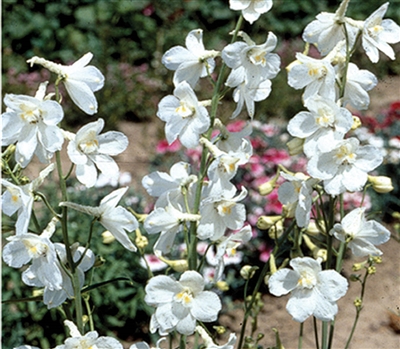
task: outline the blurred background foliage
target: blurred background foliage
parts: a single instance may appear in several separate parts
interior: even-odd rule
[[[50,76],[39,67],[29,68],[25,61],[35,55],[64,64],[70,64],[89,51],[95,55],[92,64],[100,68],[106,77],[105,87],[96,94],[100,103],[99,113],[95,116],[106,119],[108,127],[114,127],[118,120],[145,121],[155,117],[158,101],[173,89],[171,78],[173,73],[166,70],[161,64],[161,58],[164,52],[175,45],[184,45],[185,37],[190,30],[201,27],[204,31],[204,42],[207,49],[221,50],[230,40],[229,33],[234,27],[239,12],[229,11],[228,0],[131,0],[117,1],[95,0],[62,0],[55,2],[44,0],[3,0],[2,5],[3,15],[3,31],[2,84],[4,92],[33,94],[42,80]],[[279,38],[278,52],[282,59],[282,68],[294,60],[295,52],[304,50],[300,39],[302,30],[322,10],[334,12],[340,1],[332,0],[305,0],[301,1],[275,0],[273,9],[252,25],[245,22],[243,29],[258,43],[264,42],[269,31],[273,31]],[[301,108],[301,92],[293,90],[286,84],[286,73],[283,69],[274,81],[275,87],[270,98],[257,106],[257,117],[264,121],[270,117],[290,117]],[[356,19],[364,19],[385,2],[384,0],[368,1],[353,1],[349,4],[348,15]],[[399,61],[380,64],[377,69],[364,56],[360,55],[364,67],[380,77],[390,74],[400,74]],[[72,125],[79,123],[82,113],[65,97],[66,108],[73,113],[66,113],[68,122]],[[393,0],[385,17],[400,22],[400,13]],[[276,103],[276,96],[291,96]]]

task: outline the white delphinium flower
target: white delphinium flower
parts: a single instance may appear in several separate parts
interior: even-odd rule
[[[288,74],[288,84],[295,89],[301,89],[305,87],[303,98],[305,100],[317,94],[330,100],[334,100],[335,96],[335,71],[330,61],[326,56],[324,59],[318,59],[309,57],[301,53],[297,53],[296,56],[297,61],[292,65],[290,67]]]
[[[230,181],[235,175],[239,166],[248,162],[245,155],[235,152],[231,152],[227,153],[221,150],[214,144],[202,136],[200,143],[207,147],[210,151],[214,158],[214,159],[208,169],[207,173],[209,180],[209,187],[213,188],[208,191],[208,196],[216,196],[221,195],[227,197],[236,193],[236,188]]]
[[[44,304],[46,304],[49,309],[60,306],[67,298],[71,300],[74,296],[74,292],[70,276],[67,275],[63,267],[60,265],[58,260],[56,261],[62,276],[62,288],[57,290],[47,288],[35,274],[30,271],[23,275],[23,282],[30,286],[44,287],[43,300]],[[81,262],[77,267],[77,269],[80,286],[82,288],[84,284],[84,273],[92,267],[95,261],[95,255],[91,250],[87,250]],[[65,265],[67,262],[67,258],[64,244],[56,243],[54,245],[58,256],[61,262]],[[75,263],[80,259],[85,249],[84,247],[80,246],[78,248],[73,250],[73,259]]]
[[[229,338],[227,343],[223,345],[216,345],[212,339],[202,326],[196,326],[196,331],[202,338],[204,343],[205,349],[234,349],[234,347],[236,340],[237,339],[235,334],[233,333],[230,334]]]
[[[202,105],[199,102],[192,88],[187,82],[183,81],[177,85],[174,91],[174,96],[170,95],[163,98],[159,103],[157,115],[162,121],[166,122],[165,131],[168,142],[170,144],[178,138],[185,147],[190,148],[195,148],[198,144],[200,135],[208,130],[210,126],[210,120],[207,109]]]
[[[295,321],[303,322],[311,315],[322,321],[332,321],[337,313],[338,309],[336,302],[339,298],[343,297],[347,291],[348,283],[346,279],[334,270],[322,270],[320,260],[315,260],[309,257],[298,257],[291,260],[290,264],[293,270],[287,268],[281,269],[272,274],[268,282],[270,292],[276,296],[280,296],[285,295],[291,292],[290,298],[287,304],[286,309]]]
[[[255,112],[255,103],[266,99],[271,92],[271,80],[263,80],[258,85],[250,86],[244,82],[237,86],[233,92],[233,99],[238,104],[231,117],[231,118],[235,118],[239,115],[243,108],[244,103],[246,106],[247,112],[251,119],[253,119]]]
[[[182,229],[181,225],[187,222],[198,222],[201,215],[185,213],[179,204],[175,202],[172,204],[168,195],[167,197],[168,206],[162,207],[158,207],[151,212],[146,218],[144,223],[144,227],[148,234],[155,234],[161,232],[161,234],[154,247],[154,250],[159,250],[164,253],[168,253],[173,245],[176,234]]]
[[[168,69],[175,71],[173,82],[175,86],[178,86],[181,82],[186,81],[193,89],[200,77],[204,77],[213,72],[215,65],[214,58],[220,53],[212,50],[205,50],[203,42],[203,32],[200,28],[194,30],[190,31],[185,40],[186,48],[179,46],[172,47],[162,56],[162,62],[166,67]]]
[[[115,339],[111,337],[105,337],[103,336],[99,337],[97,331],[93,331],[87,332],[84,336],[80,333],[76,325],[72,322],[68,320],[65,320],[64,323],[70,330],[70,337],[65,340],[64,344],[56,346],[54,349],[118,349],[123,349],[123,345]]]
[[[353,119],[351,113],[347,109],[339,107],[334,101],[316,95],[306,100],[305,105],[310,112],[303,111],[295,115],[289,122],[287,129],[292,136],[305,139],[303,147],[304,153],[309,157],[313,156],[317,150],[324,152],[331,150],[334,142],[338,140],[342,140],[345,134],[350,130],[353,123]]]
[[[94,216],[125,248],[131,251],[137,251],[136,247],[129,238],[126,231],[132,232],[138,228],[138,223],[134,215],[121,206],[116,206],[128,189],[127,187],[116,190],[104,197],[100,202],[100,206],[96,207],[85,206],[70,202],[61,202],[59,206],[65,206],[90,215]]]
[[[277,42],[277,37],[271,32],[269,32],[266,42],[260,45],[256,45],[244,31],[237,34],[242,37],[245,41],[238,41],[228,45],[224,49],[221,54],[224,61],[228,67],[233,68],[227,80],[226,85],[230,87],[236,87],[244,82],[251,89],[266,88],[265,84],[259,87],[261,83],[268,79],[274,78],[280,70],[280,57],[271,51],[275,49]]]
[[[216,267],[214,277],[214,283],[220,280],[223,274],[224,269],[229,260],[239,256],[239,260],[241,257],[237,251],[237,248],[244,243],[248,242],[252,237],[252,231],[250,225],[246,225],[236,232],[233,232],[226,236],[222,236],[218,239],[218,243],[216,247],[216,254],[214,255],[207,253],[206,257],[208,263]],[[240,263],[240,261],[236,261]]]
[[[20,268],[24,265],[32,261],[31,266],[23,272],[22,277],[23,281],[29,280],[29,275],[34,275],[39,282],[50,290],[60,290],[62,287],[62,275],[58,263],[55,247],[50,239],[55,230],[56,219],[53,219],[41,235],[29,233],[25,233],[6,238],[10,242],[3,247],[3,259],[6,264],[14,268]]]
[[[150,196],[158,197],[156,204],[156,207],[164,207],[168,205],[167,196],[174,197],[173,202],[181,202],[183,198],[183,190],[197,181],[197,176],[190,174],[190,164],[181,161],[173,165],[170,170],[170,174],[163,172],[157,171],[143,177],[142,184]]]
[[[379,50],[386,54],[390,59],[395,60],[395,55],[394,50],[387,44],[394,44],[400,42],[400,26],[390,19],[382,20],[389,6],[389,1],[380,7],[367,18],[364,23],[362,35],[362,45],[368,57],[374,63],[378,62],[379,58]]]
[[[146,303],[157,308],[151,318],[150,327],[151,334],[158,330],[161,335],[167,334],[174,330],[185,335],[191,335],[195,330],[197,320],[204,322],[211,322],[216,320],[221,307],[221,301],[215,293],[210,291],[204,291],[205,282],[202,275],[195,271],[187,271],[183,273],[178,281],[171,277],[163,275],[156,276],[150,279],[145,289],[146,294],[145,299]]]
[[[16,142],[15,158],[17,162],[21,167],[26,168],[35,153],[42,163],[49,163],[54,153],[62,148],[64,140],[61,130],[57,125],[64,118],[64,113],[60,104],[55,101],[44,99],[47,82],[40,85],[35,97],[21,95],[7,94],[4,99],[4,103],[7,107],[6,112],[2,114],[2,146],[6,146]]]
[[[374,88],[377,84],[378,80],[375,75],[367,70],[360,70],[355,64],[350,62],[347,69],[346,85],[344,91],[344,95],[342,98],[342,103],[344,107],[348,104],[360,110],[364,110],[368,108],[370,101],[369,96],[367,92]]]
[[[199,238],[203,240],[209,238],[214,241],[220,239],[225,233],[226,229],[236,230],[242,227],[246,218],[246,210],[244,204],[237,203],[247,197],[247,191],[245,187],[242,187],[242,191],[238,196],[234,197],[234,195],[224,196],[210,196],[201,202],[200,207],[200,212],[201,218],[198,225],[197,234]]]
[[[68,66],[57,64],[39,57],[33,57],[27,61],[30,65],[36,64],[41,65],[50,71],[58,75],[62,80],[70,97],[77,106],[86,113],[90,115],[97,113],[98,105],[94,93],[102,88],[104,84],[104,76],[96,67],[87,65],[93,57],[93,53],[87,53],[74,63]]]
[[[309,223],[312,206],[312,200],[313,186],[317,184],[320,180],[308,177],[301,173],[297,173],[293,176],[282,172],[280,175],[288,181],[281,184],[278,190],[278,197],[280,202],[284,205],[286,205],[289,211],[294,211],[297,225],[300,227],[307,227]]]
[[[339,195],[347,190],[352,192],[361,190],[367,181],[367,173],[373,170],[382,163],[383,158],[379,150],[372,146],[368,145],[364,146],[360,146],[358,139],[352,137],[335,143],[331,151],[324,153],[317,153],[310,158],[307,168],[308,172],[312,177],[320,179],[324,181],[324,187],[327,193],[331,195]]]
[[[69,142],[67,150],[70,159],[76,166],[76,175],[78,180],[87,187],[91,187],[95,185],[97,178],[97,167],[106,177],[118,178],[119,174],[119,170],[118,166],[112,157],[121,153],[128,147],[128,139],[123,133],[115,131],[109,131],[103,134],[100,133],[104,127],[104,120],[100,118],[96,121],[83,126]]]
[[[251,24],[259,18],[261,14],[268,12],[272,8],[273,2],[272,0],[229,0],[230,9],[238,11],[242,11],[243,17]]]
[[[18,216],[15,227],[16,235],[27,233],[34,201],[34,191],[42,184],[44,180],[54,168],[54,164],[51,164],[39,173],[39,176],[31,182],[22,186],[16,185],[4,179],[1,180],[1,183],[6,189],[2,196],[2,212],[8,216],[11,216],[17,212]]]
[[[315,44],[320,53],[325,56],[327,54],[342,40],[346,39],[345,31],[343,27],[346,26],[346,30],[350,49],[353,47],[358,30],[359,29],[346,22],[345,12],[346,12],[348,4],[350,0],[343,0],[336,12],[332,13],[323,12],[317,15],[315,20],[308,24],[304,30],[302,38],[306,42]]]
[[[370,255],[375,256],[379,256],[383,253],[374,245],[379,245],[387,242],[390,238],[390,231],[381,224],[373,220],[367,221],[365,217],[365,208],[356,208],[347,214],[340,223],[335,224],[333,228],[329,233],[333,235],[339,240],[346,243],[356,257],[361,257]]]

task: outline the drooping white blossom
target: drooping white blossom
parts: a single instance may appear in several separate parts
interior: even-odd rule
[[[187,335],[193,334],[195,330],[197,320],[204,322],[211,322],[216,320],[221,307],[221,301],[215,293],[210,291],[204,291],[205,282],[203,276],[195,271],[185,271],[178,280],[166,275],[159,275],[150,279],[145,289],[146,294],[145,299],[146,303],[156,308],[155,313],[151,316],[150,331],[153,333],[158,330],[161,335],[167,334],[174,330],[182,334]]]
[[[97,331],[93,331],[87,332],[84,336],[80,333],[76,325],[72,322],[68,320],[65,320],[64,323],[70,330],[70,337],[65,340],[64,344],[56,346],[54,349],[118,349],[123,349],[123,345],[114,338],[107,336],[103,336],[99,337]]]
[[[22,273],[22,280],[29,285],[26,281],[29,280],[29,275],[33,275],[41,284],[51,290],[61,290],[62,286],[62,276],[59,267],[55,247],[50,239],[55,230],[55,222],[51,221],[48,226],[41,235],[29,233],[24,233],[6,238],[10,242],[5,245],[3,249],[3,259],[6,264],[14,268],[20,268],[32,261],[31,266]]]
[[[248,242],[252,237],[252,231],[250,225],[244,225],[240,230],[236,232],[232,232],[228,235],[221,236],[217,241],[216,250],[215,254],[210,253],[211,249],[206,255],[206,258],[208,263],[215,267],[214,282],[216,282],[220,280],[223,274],[225,266],[230,259],[234,259],[234,257],[238,257],[239,252],[237,252],[237,248],[244,243]]]
[[[344,90],[344,94],[342,98],[342,103],[345,107],[348,103],[355,108],[360,110],[364,110],[368,108],[370,101],[369,96],[367,92],[374,88],[377,84],[378,80],[375,75],[368,71],[369,70],[359,69],[355,64],[350,62],[347,69],[346,85]]]
[[[356,208],[347,214],[340,223],[335,224],[330,233],[334,235],[339,240],[346,243],[356,257],[369,256],[367,255],[376,256],[382,255],[382,252],[374,246],[380,245],[386,242],[390,239],[390,231],[381,224],[373,220],[367,221],[365,215],[365,208]]]
[[[245,104],[249,117],[253,119],[255,112],[255,103],[266,99],[271,92],[271,85],[272,85],[270,80],[262,80],[258,85],[250,86],[244,82],[237,86],[233,92],[233,99],[238,104],[231,117],[232,119],[238,116],[242,110]]]
[[[369,59],[374,63],[378,62],[379,58],[379,51],[381,51],[391,59],[395,60],[395,54],[393,48],[388,44],[394,44],[400,42],[400,26],[390,19],[383,19],[390,3],[388,2],[384,4],[374,12],[365,20],[362,33],[362,45]]]
[[[279,186],[278,195],[279,200],[282,204],[287,206],[288,211],[294,211],[297,225],[300,227],[307,227],[309,223],[312,206],[312,200],[313,186],[317,184],[320,180],[308,177],[299,172],[293,176],[282,172],[280,175],[288,181],[283,183]]]
[[[130,239],[126,232],[126,231],[130,232],[136,230],[138,227],[138,222],[133,214],[123,207],[117,205],[128,189],[128,187],[124,187],[116,190],[107,195],[100,201],[100,205],[97,207],[84,206],[71,202],[61,202],[60,206],[69,207],[76,210],[96,217],[101,224],[127,249],[131,251],[136,251],[137,249]]]
[[[34,201],[34,191],[39,187],[54,168],[54,164],[51,164],[39,173],[39,176],[30,183],[20,186],[14,184],[4,179],[1,180],[1,184],[6,189],[2,196],[2,212],[8,216],[11,216],[17,212],[18,216],[15,227],[16,235],[27,233]]]
[[[209,50],[205,50],[203,42],[203,32],[200,28],[190,31],[185,40],[186,48],[179,46],[172,47],[162,56],[162,62],[168,69],[176,71],[173,78],[174,85],[178,86],[181,82],[186,81],[193,89],[200,77],[204,77],[213,72],[215,65],[214,58],[219,54],[217,51]]]
[[[37,64],[41,65],[50,71],[57,74],[62,80],[70,97],[77,106],[86,113],[90,115],[97,113],[98,105],[94,93],[102,88],[104,84],[104,77],[98,68],[87,64],[91,61],[93,54],[91,53],[87,53],[71,65],[67,66],[57,64],[39,57],[33,57],[27,61],[30,65]]]
[[[284,268],[273,273],[268,282],[269,289],[272,294],[276,296],[282,296],[291,293],[286,309],[296,322],[303,322],[311,315],[322,321],[332,321],[337,313],[338,309],[336,302],[339,298],[343,297],[347,291],[348,283],[346,279],[334,270],[322,270],[320,262],[309,257],[298,257],[291,260],[290,264],[293,269]]]
[[[107,177],[112,178],[118,178],[119,174],[119,170],[118,166],[112,157],[121,153],[128,147],[128,139],[123,133],[115,131],[109,131],[103,134],[100,133],[104,127],[104,120],[100,118],[97,121],[89,123],[82,127],[70,141],[67,150],[69,157],[76,166],[76,175],[78,180],[87,187],[91,187],[95,185],[98,177],[97,168]]]
[[[243,17],[252,25],[260,16],[262,14],[268,12],[272,8],[273,2],[272,0],[229,0],[230,9],[238,11],[242,11]]]
[[[313,156],[318,151],[325,152],[331,150],[332,145],[335,141],[342,140],[344,136],[350,129],[353,123],[353,119],[351,113],[347,109],[339,107],[334,101],[316,95],[306,100],[305,105],[309,110],[309,112],[303,111],[295,115],[289,122],[288,127],[288,131],[292,136],[305,139],[303,147],[304,153],[309,157]]]
[[[168,195],[167,198],[168,206],[155,208],[146,218],[144,223],[144,227],[149,234],[161,233],[159,238],[153,248],[167,254],[173,245],[176,235],[182,228],[182,224],[186,224],[186,222],[196,222],[200,219],[200,215],[194,214],[186,213],[178,203],[172,203]]]
[[[57,290],[51,289],[42,283],[40,279],[35,274],[30,271],[26,272],[23,276],[24,283],[30,286],[40,287],[44,287],[43,300],[44,304],[46,304],[49,309],[60,306],[67,298],[70,299],[74,298],[74,291],[70,276],[67,275],[64,269],[60,264],[61,261],[65,266],[67,262],[67,258],[64,244],[58,243],[54,244],[58,257],[57,264],[62,276],[62,288]],[[85,278],[84,273],[92,267],[95,261],[95,254],[88,248],[80,264],[77,266],[76,270],[81,288],[83,287]],[[73,248],[73,259],[75,263],[80,259],[85,249],[84,247],[80,246],[77,249]]]
[[[47,82],[41,84],[35,97],[22,95],[6,94],[4,101],[7,108],[5,113],[2,114],[2,147],[16,142],[15,158],[18,164],[25,168],[30,162],[35,153],[42,163],[49,163],[55,152],[61,149],[64,139],[61,131],[57,124],[63,119],[64,115],[62,107],[55,101],[44,99]]]
[[[308,172],[312,177],[320,179],[324,181],[324,187],[327,193],[335,196],[341,194],[347,190],[352,192],[361,190],[367,181],[368,173],[373,170],[382,163],[383,159],[382,155],[378,149],[369,145],[361,146],[358,139],[352,137],[335,143],[331,151],[323,153],[318,152],[310,158],[307,168]]]
[[[314,44],[323,56],[327,55],[341,40],[345,40],[346,36],[346,32],[349,42],[349,48],[351,49],[354,45],[358,29],[359,28],[353,26],[346,22],[345,13],[350,0],[343,0],[336,12],[332,13],[323,12],[317,15],[315,20],[308,24],[304,30],[302,38],[306,42]],[[344,26],[346,26],[346,31],[345,33]]]
[[[177,85],[174,91],[174,96],[170,95],[163,98],[159,103],[157,115],[162,121],[166,122],[165,129],[165,133],[169,144],[175,141],[178,137],[182,144],[188,148],[195,148],[198,144],[200,135],[208,130],[210,126],[210,120],[207,109],[199,103],[198,99],[190,85],[185,80]]]

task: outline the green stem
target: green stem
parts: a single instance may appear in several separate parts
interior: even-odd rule
[[[316,345],[316,349],[319,349],[319,344],[318,331],[317,320],[314,316],[313,318],[313,324],[315,340]]]
[[[322,341],[321,345],[322,349],[327,349],[328,330],[328,322],[324,321],[322,323],[322,336],[321,341]]]
[[[368,268],[365,273],[364,277],[361,283],[362,284],[360,300],[361,300],[361,304],[360,306],[356,306],[356,314],[354,322],[348,339],[346,343],[346,345],[344,349],[348,349],[356,329],[362,308],[364,295],[366,283],[368,276]]]
[[[61,209],[61,226],[63,239],[66,251],[67,260],[72,276],[71,280],[74,292],[74,298],[76,317],[76,324],[78,329],[80,333],[84,333],[83,328],[83,318],[82,303],[80,285],[79,277],[73,258],[68,233],[68,208],[64,206]],[[63,175],[62,171],[62,167],[60,151],[57,151],[56,154],[57,171],[58,171],[60,187],[62,196],[62,201],[68,201],[67,189],[66,182]]]
[[[304,323],[302,323],[304,322],[300,323],[299,341],[298,342],[298,349],[302,349],[303,333],[303,327]]]

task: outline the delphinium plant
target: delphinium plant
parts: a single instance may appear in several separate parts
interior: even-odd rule
[[[239,167],[250,162],[252,151],[250,123],[237,132],[231,131],[218,107],[230,90],[236,106],[230,118],[237,118],[245,108],[251,121],[255,116],[255,104],[266,99],[271,92],[272,80],[280,71],[280,58],[274,51],[279,40],[272,32],[266,33],[264,43],[256,43],[242,30],[243,22],[253,23],[272,8],[272,0],[256,1],[230,0],[230,8],[240,12],[230,43],[220,51],[206,49],[203,43],[203,30],[195,29],[186,34],[185,45],[172,47],[161,58],[165,67],[173,71],[174,91],[160,101],[156,114],[165,124],[166,140],[171,145],[177,138],[186,149],[202,148],[195,166],[183,161],[173,164],[169,172],[154,171],[142,179],[143,186],[157,201],[148,215],[118,204],[128,188],[118,188],[91,206],[69,200],[67,182],[75,170],[76,179],[87,188],[95,186],[99,171],[110,178],[118,175],[118,167],[112,157],[124,151],[129,143],[127,137],[116,131],[103,132],[104,119],[88,123],[74,133],[63,128],[62,99],[58,87],[62,83],[74,103],[85,113],[93,116],[98,108],[94,93],[104,85],[104,77],[98,69],[88,64],[92,58],[90,52],[68,67],[37,57],[30,58],[27,63],[39,65],[56,75],[54,94],[46,95],[47,82],[41,83],[35,97],[7,94],[4,99],[2,146],[6,147],[2,155],[3,213],[9,216],[16,214],[15,228],[3,250],[3,261],[13,269],[28,265],[21,275],[26,285],[42,289],[41,301],[49,308],[58,308],[71,335],[56,349],[85,348],[124,348],[117,338],[98,336],[88,295],[97,286],[84,279],[96,262],[96,251],[92,251],[91,236],[105,230],[130,253],[145,257],[149,234],[158,236],[152,251],[169,267],[155,276],[149,265],[144,302],[154,308],[148,331],[161,335],[157,348],[167,339],[170,347],[178,343],[179,347],[236,348],[257,346],[262,336],[245,337],[249,317],[256,317],[261,308],[259,291],[263,282],[267,283],[271,294],[279,296],[291,293],[286,309],[300,325],[299,348],[302,344],[302,327],[305,320],[313,315],[317,348],[332,348],[337,302],[347,291],[349,281],[341,274],[344,257],[348,249],[357,257],[367,257],[364,276],[354,276],[362,285],[361,295],[356,304],[357,315],[346,346],[350,343],[362,306],[366,280],[380,260],[381,251],[375,246],[387,242],[391,234],[383,225],[369,218],[362,206],[346,212],[343,197],[345,193],[363,192],[369,184],[381,191],[391,191],[391,185],[368,175],[382,163],[383,156],[374,146],[362,144],[352,133],[360,124],[345,106],[366,109],[369,103],[368,92],[378,83],[373,74],[356,66],[351,60],[353,52],[361,45],[372,62],[379,61],[379,50],[394,59],[394,52],[388,44],[400,41],[400,26],[383,17],[389,4],[383,5],[364,21],[354,20],[345,16],[349,0],[344,0],[335,13],[321,13],[304,30],[305,49],[288,68],[288,84],[296,89],[304,89],[303,99],[305,110],[295,115],[288,125],[288,133],[295,138],[288,143],[290,154],[304,152],[307,159],[306,173],[293,172],[282,164],[276,167],[276,175],[262,186],[262,194],[266,195],[278,187],[278,197],[284,209],[280,215],[258,217],[257,228],[268,231],[275,242],[262,269],[244,265],[240,273],[245,278],[242,330],[237,334],[231,333],[225,345],[216,344],[219,327],[215,326],[223,306],[220,295],[227,286],[224,282],[226,256],[234,256],[238,247],[252,243],[252,226],[246,222],[245,200],[249,189],[233,185]],[[71,223],[67,216],[73,211],[92,217],[90,226],[82,228],[86,243],[81,246],[68,235]],[[38,189],[55,169],[59,186],[59,201],[55,208]],[[35,154],[42,163],[50,163],[35,179],[27,180],[23,173]],[[201,78],[209,80],[209,100],[198,100],[196,89]],[[52,215],[50,222],[42,222],[34,201],[40,201]],[[63,168],[60,154],[65,141],[71,167],[67,171]],[[315,45],[322,56],[318,58],[308,56],[309,45]],[[151,347],[146,342],[132,344],[130,349]],[[282,348],[285,341],[277,332],[276,347]],[[214,263],[208,263],[207,254],[212,251]],[[205,266],[214,269],[205,278]],[[321,334],[317,330],[318,321],[322,322]],[[62,307],[68,299],[70,307]],[[251,277],[258,281],[250,285]],[[19,349],[32,347],[23,344]]]

